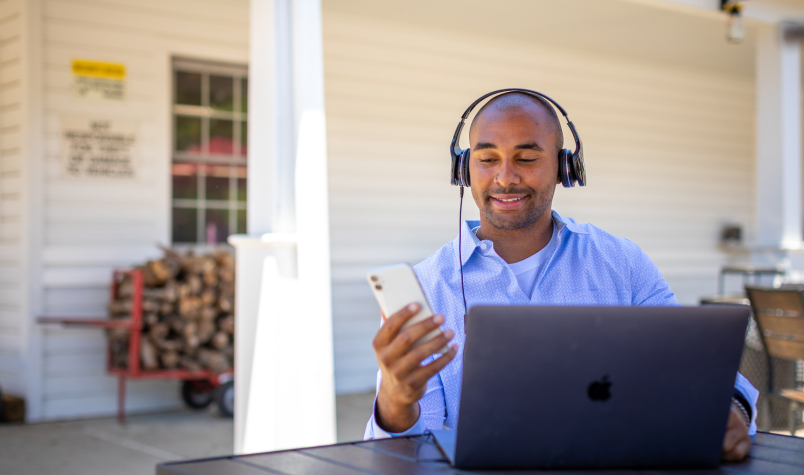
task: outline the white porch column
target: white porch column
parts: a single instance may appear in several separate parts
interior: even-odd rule
[[[275,184],[276,141],[275,92],[276,87],[275,70],[276,44],[274,22],[274,0],[251,0],[249,41],[248,134],[247,229],[251,236],[273,231],[272,223],[275,213]]]
[[[249,236],[231,236],[230,241],[237,249],[235,453],[257,452],[334,443],[336,439],[331,300],[326,139],[324,104],[322,21],[320,0],[251,0],[251,37],[249,101]]]
[[[250,11],[249,77],[248,172],[248,233],[253,236],[269,232],[290,233],[295,231],[295,212],[294,182],[296,134],[299,118],[295,107],[294,82],[299,81],[294,76],[294,60],[291,0],[251,0]]]
[[[802,198],[801,137],[802,131],[800,41],[796,39],[785,37],[782,24],[760,28],[757,46],[756,77],[756,92],[757,110],[756,114],[757,244],[762,247],[795,248],[800,247],[802,240]]]
[[[297,405],[300,412],[297,421],[303,423],[304,446],[336,443],[335,396],[330,258],[327,148],[324,99],[323,41],[321,0],[295,0],[293,4],[294,46],[294,93],[298,122],[296,150],[295,185],[295,205],[298,240],[298,273],[301,290],[298,316],[300,320],[295,344],[303,349],[297,353],[298,375],[306,380],[302,385],[302,396]]]

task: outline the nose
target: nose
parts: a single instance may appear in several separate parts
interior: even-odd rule
[[[521,180],[516,170],[516,168],[511,158],[506,158],[501,161],[500,168],[495,178],[496,183],[504,188],[506,188],[510,186],[519,184]]]

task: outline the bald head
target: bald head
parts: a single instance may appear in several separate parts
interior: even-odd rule
[[[481,107],[475,116],[470,126],[469,133],[471,136],[478,123],[482,123],[482,117],[491,110],[499,113],[514,112],[527,112],[531,114],[535,122],[540,123],[546,119],[551,130],[555,137],[556,153],[563,148],[564,139],[562,129],[555,109],[543,98],[519,92],[512,92],[499,95],[494,97]]]

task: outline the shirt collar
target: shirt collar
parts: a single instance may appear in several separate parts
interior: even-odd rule
[[[565,218],[560,215],[556,211],[552,210],[552,215],[555,221],[559,226],[559,233],[564,227],[570,232],[577,234],[591,234],[583,226],[578,224],[571,218]]]
[[[465,265],[477,248],[482,246],[482,241],[471,231],[480,225],[480,220],[466,220],[462,223],[460,232],[461,248],[461,265]],[[561,239],[561,235],[565,229],[569,232],[577,234],[589,234],[589,232],[569,218],[564,218],[553,210],[552,215],[554,221],[558,226],[559,239]],[[458,252],[458,238],[453,239],[453,247],[456,253]]]

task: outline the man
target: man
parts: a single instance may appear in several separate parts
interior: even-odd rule
[[[654,264],[638,246],[628,240],[611,235],[589,224],[579,224],[550,210],[558,176],[558,151],[563,148],[563,137],[555,110],[543,100],[523,93],[508,93],[492,98],[476,115],[469,132],[471,152],[469,163],[472,195],[481,212],[479,224],[468,220],[461,225],[461,254],[468,307],[476,304],[517,305],[678,305],[676,298]],[[374,412],[367,425],[365,439],[422,433],[426,429],[456,428],[462,372],[462,346],[465,340],[463,324],[464,310],[456,238],[414,268],[436,316],[401,331],[401,326],[419,310],[414,305],[386,318],[372,343],[380,366]],[[750,433],[754,433],[757,391],[739,373],[721,456],[728,461],[744,459],[750,448]],[[443,334],[413,349],[413,343],[434,328],[442,326]],[[454,339],[447,354],[437,357],[433,354]],[[679,385],[679,398],[685,389]]]

